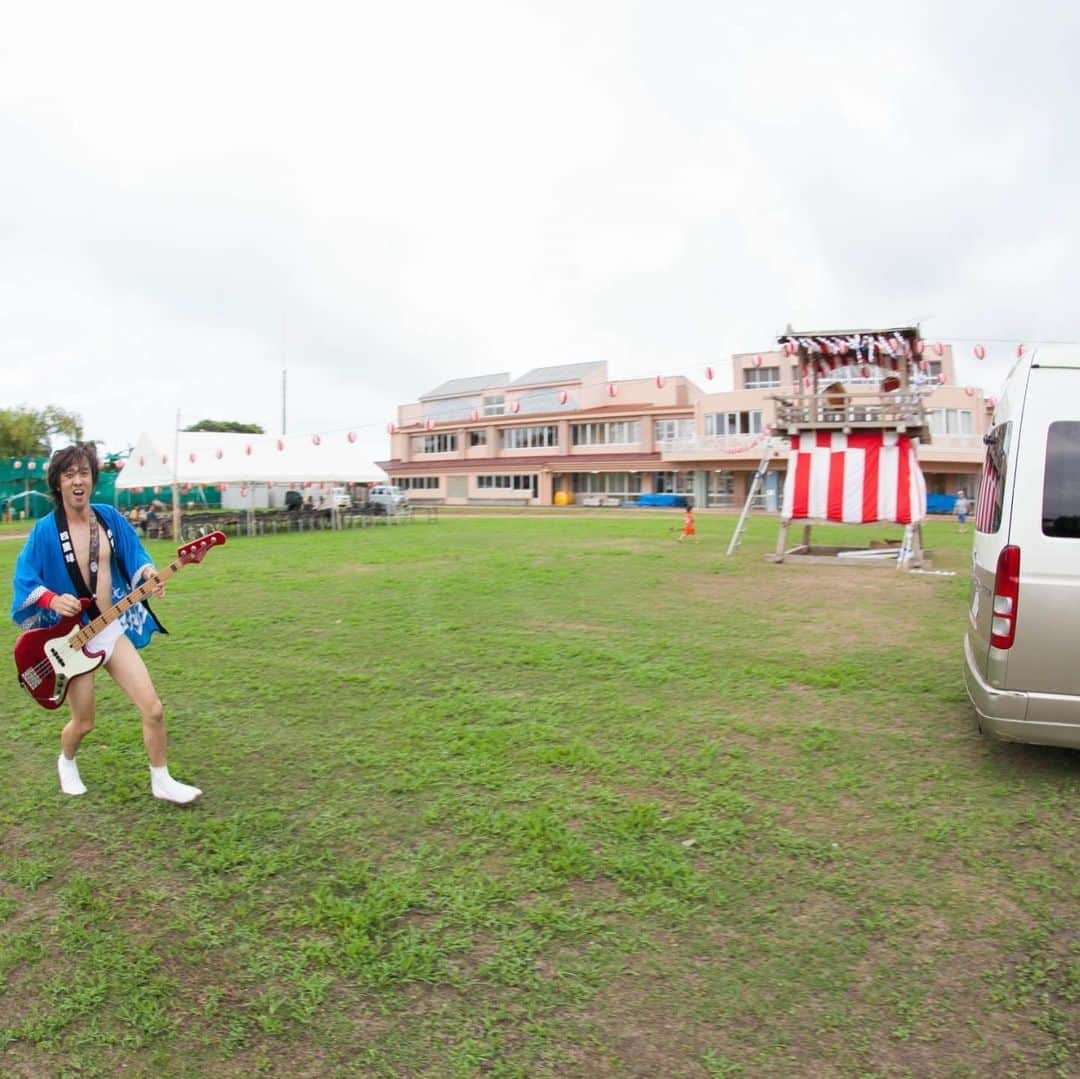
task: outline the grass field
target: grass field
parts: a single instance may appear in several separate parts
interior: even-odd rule
[[[452,520],[401,527],[235,540],[177,578],[157,610],[172,633],[145,653],[168,712],[173,773],[206,793],[187,810],[152,800],[137,718],[105,677],[98,678],[99,721],[79,757],[88,795],[65,799],[56,788],[57,721],[7,683],[0,753],[0,1071],[3,1076],[984,1076],[1074,1075],[1080,1068],[1080,753],[989,743],[978,735],[960,677],[969,539],[945,521],[927,526],[936,566],[957,576],[915,576],[884,569],[765,565],[776,520],[755,519],[734,558],[723,555],[735,519],[700,514],[698,545],[676,544],[679,515],[614,514],[606,518]],[[0,541],[0,573],[9,581],[19,542]],[[856,532],[860,543],[897,529]]]

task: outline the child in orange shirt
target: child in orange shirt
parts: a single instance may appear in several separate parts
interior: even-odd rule
[[[679,537],[679,543],[684,540],[690,538],[697,542],[696,532],[692,507],[688,506],[685,513],[684,521],[681,533]]]

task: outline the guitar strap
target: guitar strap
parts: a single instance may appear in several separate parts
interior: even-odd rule
[[[60,543],[66,567],[74,588],[74,594],[81,598],[89,598],[91,602],[88,612],[91,618],[100,617],[100,612],[96,599],[100,549],[100,538],[99,525],[96,513],[91,514],[89,529],[89,568],[90,578],[88,583],[84,578],[76,558],[65,513],[62,504],[55,511]]]

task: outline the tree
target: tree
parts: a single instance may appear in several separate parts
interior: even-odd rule
[[[69,412],[50,404],[40,411],[22,407],[11,409],[0,409],[0,457],[49,456],[51,452],[51,436],[62,435],[74,441],[82,441],[82,418],[78,414]]]
[[[264,434],[264,429],[256,424],[247,424],[234,421],[202,420],[195,424],[183,429],[189,432],[216,432],[235,433]]]

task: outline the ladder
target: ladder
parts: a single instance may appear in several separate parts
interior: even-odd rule
[[[773,453],[776,436],[772,435],[767,439],[761,460],[749,486],[748,495],[727,550],[727,555],[731,555],[738,547],[752,503],[761,488]]]

